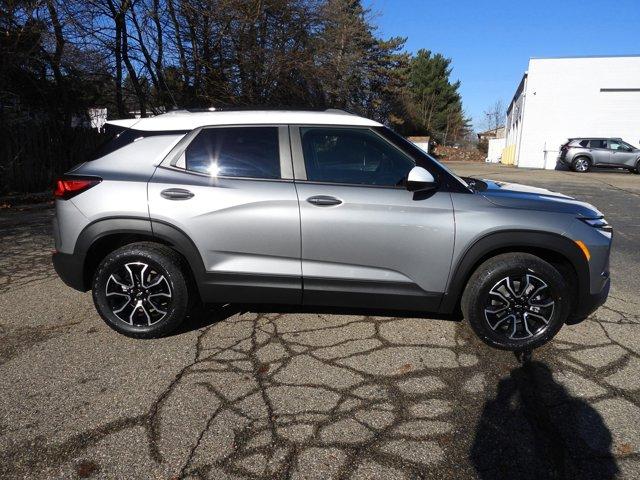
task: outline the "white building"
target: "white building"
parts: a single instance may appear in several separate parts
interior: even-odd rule
[[[640,147],[640,55],[628,56],[552,58],[532,58],[507,111],[506,136],[506,145],[502,155],[502,163],[513,164],[523,167],[554,169],[556,164],[559,148],[570,137],[620,137],[632,145]]]
[[[502,154],[506,145],[506,140],[503,136],[502,138],[492,138],[488,140],[488,150],[487,155],[486,162],[492,163],[496,163],[500,162],[502,158]]]

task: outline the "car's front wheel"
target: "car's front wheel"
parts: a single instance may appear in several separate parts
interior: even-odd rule
[[[527,253],[510,253],[498,255],[484,262],[472,275],[468,282],[461,301],[462,312],[479,338],[492,347],[517,351],[532,349],[541,346],[555,336],[567,318],[570,304],[568,283],[555,267],[538,257]]]
[[[94,275],[92,288],[94,303],[98,312],[106,323],[115,330],[127,336],[138,338],[156,338],[170,333],[183,321],[189,311],[189,297],[186,277],[182,268],[180,255],[168,247],[148,242],[141,242],[123,246],[106,256],[99,265]]]

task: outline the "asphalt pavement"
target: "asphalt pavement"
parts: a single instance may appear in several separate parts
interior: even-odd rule
[[[129,339],[110,330],[95,313],[90,293],[79,293],[63,285],[50,266],[52,206],[38,205],[0,210],[0,478],[293,478],[298,479],[503,478],[640,478],[640,298],[638,294],[640,267],[640,176],[616,171],[584,174],[556,171],[524,170],[496,165],[451,163],[457,173],[546,187],[586,200],[601,209],[616,230],[611,264],[612,288],[608,302],[583,323],[565,326],[550,344],[534,352],[532,361],[521,365],[512,353],[494,350],[477,341],[466,322],[409,317],[286,311],[260,311],[232,306],[198,311],[175,336],[149,341]]]

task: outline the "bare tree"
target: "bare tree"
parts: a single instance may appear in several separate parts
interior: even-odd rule
[[[495,102],[488,110],[484,112],[486,119],[486,123],[489,130],[496,130],[500,127],[504,125],[505,115],[505,110],[503,102],[500,99],[495,101]]]

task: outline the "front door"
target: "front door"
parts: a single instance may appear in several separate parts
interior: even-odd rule
[[[204,265],[205,275],[198,283],[207,301],[240,302],[301,303],[300,220],[297,195],[292,177],[292,169],[287,127],[267,126],[241,126],[236,127],[212,127],[193,132],[167,158],[156,171],[148,186],[149,211],[153,224],[164,222],[183,231],[197,247]]]
[[[638,154],[634,151],[633,147],[618,139],[610,139],[608,142],[610,153],[610,162],[612,165],[623,166],[621,165],[630,166],[634,166]]]
[[[450,192],[411,193],[403,185],[408,173],[415,165],[414,160],[371,129],[355,127],[292,127],[292,140],[297,189],[300,205],[302,244],[303,302],[310,305],[343,305],[347,306],[436,310],[448,278],[453,248],[454,222]]]

